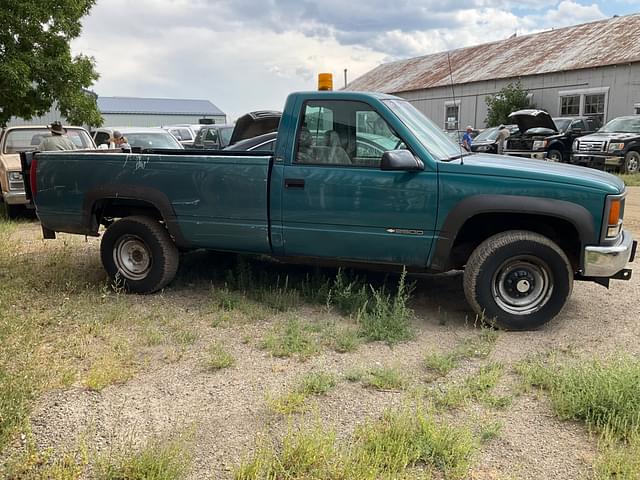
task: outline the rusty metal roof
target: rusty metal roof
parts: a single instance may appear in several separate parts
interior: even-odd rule
[[[640,62],[640,13],[538,33],[510,38],[505,40],[383,64],[350,83],[346,89],[395,93],[451,85],[448,53],[450,57],[453,83],[459,84],[503,78],[510,78],[636,62]]]

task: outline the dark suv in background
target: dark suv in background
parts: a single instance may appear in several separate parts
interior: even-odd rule
[[[600,126],[600,120],[596,117],[579,116],[551,118],[547,111],[532,109],[513,112],[509,116],[518,126],[519,133],[510,136],[507,141],[507,145],[504,154],[530,158],[545,159],[556,162],[569,162],[571,157],[572,145],[576,138],[595,132]]]
[[[576,139],[573,145],[572,163],[578,164],[600,169],[616,169],[628,174],[638,174],[640,167],[640,114],[631,116],[619,117],[610,121],[596,133]]]

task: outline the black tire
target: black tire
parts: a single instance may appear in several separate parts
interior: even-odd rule
[[[558,163],[562,163],[564,158],[562,152],[556,149],[552,149],[547,152],[547,160],[551,162]]]
[[[571,293],[573,284],[573,273],[571,265],[567,257],[560,247],[548,238],[534,232],[513,230],[501,233],[488,238],[475,249],[468,260],[464,273],[464,291],[468,302],[476,313],[487,322],[507,330],[526,330],[537,329],[549,321],[561,311]]]
[[[623,173],[628,174],[637,174],[640,168],[640,152],[634,151],[629,151],[625,156],[624,160],[623,169]]]
[[[132,216],[121,219],[109,226],[104,235],[101,242],[101,258],[103,265],[109,276],[115,284],[130,292],[142,294],[152,293],[161,289],[173,280],[177,271],[179,260],[179,252],[164,226],[153,218],[142,216]]]

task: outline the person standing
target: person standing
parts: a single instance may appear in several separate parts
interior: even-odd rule
[[[47,127],[51,133],[51,136],[43,137],[39,145],[38,150],[43,151],[70,150],[76,150],[77,148],[75,144],[66,136],[67,131],[58,120]]]
[[[131,147],[126,137],[123,136],[121,132],[115,130],[113,133],[112,138],[110,142],[110,148],[119,148],[131,151]]]
[[[502,124],[498,127],[497,139],[496,137],[497,147],[497,154],[503,154],[504,149],[506,145],[506,142],[510,135],[510,130]]]
[[[473,130],[472,126],[468,126],[467,125],[465,134],[463,135],[462,142],[463,147],[468,151],[471,151],[472,141],[472,136],[471,134]]]

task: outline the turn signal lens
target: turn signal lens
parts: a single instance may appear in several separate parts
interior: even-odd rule
[[[621,200],[612,200],[610,205],[608,221],[608,226],[617,226],[620,218]]]

